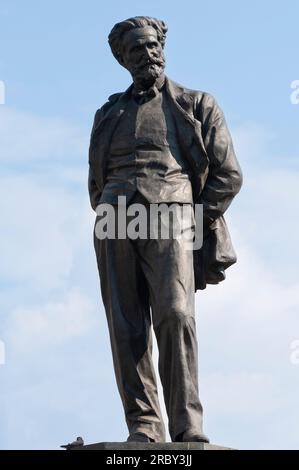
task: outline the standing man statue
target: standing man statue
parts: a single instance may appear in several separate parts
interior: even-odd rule
[[[115,373],[129,431],[128,441],[165,442],[165,432],[158,399],[156,379],[152,359],[151,324],[156,336],[159,353],[159,371],[169,423],[169,432],[173,442],[209,442],[202,429],[202,409],[198,389],[197,345],[194,304],[195,291],[206,287],[207,283],[216,284],[225,278],[225,269],[236,261],[235,255],[223,215],[242,185],[241,171],[235,156],[231,138],[222,112],[212,96],[203,92],[190,90],[175,83],[164,75],[165,60],[163,51],[167,29],[165,22],[149,17],[134,17],[116,24],[109,35],[109,43],[113,54],[120,64],[130,72],[134,83],[123,93],[114,94],[96,113],[91,136],[89,159],[89,189],[91,204],[94,210],[101,204],[118,205],[118,196],[126,196],[127,206],[137,202],[143,204],[147,211],[153,203],[203,205],[203,247],[194,251],[186,250],[183,243],[172,239],[100,239],[95,235],[94,240],[100,278],[102,296],[108,322]]]

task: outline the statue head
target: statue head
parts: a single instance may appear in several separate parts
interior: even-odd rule
[[[120,64],[126,68],[131,74],[135,83],[139,84],[144,87],[150,86],[161,74],[164,70],[165,66],[165,60],[163,50],[165,43],[167,28],[164,22],[154,18],[141,16],[128,19],[116,24],[110,32],[108,40],[113,54]]]

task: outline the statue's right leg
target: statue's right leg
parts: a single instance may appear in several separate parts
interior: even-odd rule
[[[157,442],[165,442],[165,431],[160,409],[158,398],[156,379],[152,359],[152,345],[151,322],[148,287],[132,242],[128,239],[107,239],[100,240],[94,235],[94,242],[100,278],[102,297],[105,308],[108,324],[116,379],[123,406],[130,435],[141,432]]]

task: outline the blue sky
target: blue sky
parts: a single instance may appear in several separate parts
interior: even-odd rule
[[[88,442],[125,440],[127,432],[114,378],[105,314],[102,306],[92,241],[93,214],[89,206],[87,190],[87,147],[94,113],[110,94],[127,88],[131,79],[111,55],[107,42],[108,33],[116,22],[131,16],[146,14],[163,19],[169,26],[166,49],[167,75],[190,88],[205,90],[213,94],[225,112],[244,174],[244,187],[227,213],[227,217],[239,259],[222,285],[210,287],[196,296],[200,363],[200,389],[205,411],[205,429],[212,442],[237,448],[299,448],[299,409],[298,404],[299,364],[290,360],[293,342],[299,339],[299,285],[298,276],[299,142],[298,137],[299,105],[290,104],[291,82],[298,79],[298,1],[207,2],[188,0],[184,2],[153,0],[146,8],[136,1],[41,2],[30,0],[26,2],[2,0],[0,6],[0,77],[6,88],[5,104],[0,104],[0,260],[0,342],[5,345],[5,364],[0,365],[0,449],[28,449],[53,448],[80,435]]]

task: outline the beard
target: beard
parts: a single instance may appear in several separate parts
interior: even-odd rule
[[[133,78],[135,82],[145,87],[150,86],[163,72],[165,68],[165,59],[161,56],[162,57],[148,59],[147,61],[132,67],[130,71]]]

